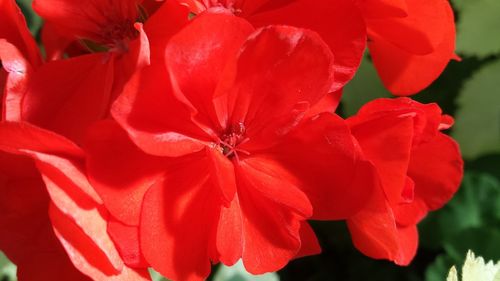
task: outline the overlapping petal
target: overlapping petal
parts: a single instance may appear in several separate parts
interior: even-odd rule
[[[48,215],[49,198],[41,178],[32,160],[25,156],[15,155],[8,153],[0,152],[0,189],[2,193],[0,200],[0,208],[2,216],[0,216],[0,226],[2,230],[0,234],[0,248],[11,260],[17,264],[18,269],[17,276],[22,280],[44,281],[56,278],[69,280],[86,281],[91,280],[73,266],[68,256],[54,234]]]
[[[457,190],[463,174],[463,162],[456,142],[439,131],[444,126],[440,123],[445,121],[444,127],[449,127],[450,121],[448,117],[442,117],[440,108],[434,104],[424,105],[406,98],[376,100],[364,106],[357,115],[348,119],[353,134],[359,143],[364,155],[375,167],[380,184],[376,186],[374,194],[370,199],[368,205],[347,221],[356,247],[370,257],[388,259],[400,265],[408,265],[415,255],[418,243],[418,234],[415,226],[431,211],[443,206]]]
[[[38,66],[42,61],[38,47],[28,28],[24,17],[16,3],[15,0],[2,0],[0,3],[0,15],[2,19],[2,23],[0,27],[0,38],[5,40],[17,48],[22,55],[28,62],[34,66]]]
[[[138,19],[139,14],[137,6],[137,0],[115,1],[105,1],[87,0],[83,2],[76,2],[68,0],[37,0],[33,2],[33,9],[43,18],[54,25],[58,30],[70,38],[81,39],[83,38],[105,43],[114,32],[129,32],[128,28]]]
[[[139,225],[140,213],[143,198],[145,193],[162,175],[167,164],[163,159],[145,154],[132,143],[124,131],[111,121],[105,121],[94,126],[89,133],[85,148],[87,153],[87,169],[89,173],[90,180],[104,202],[106,207],[112,215],[120,221],[128,225]]]
[[[366,28],[361,14],[353,1],[321,0],[312,2],[305,0],[296,0],[294,1],[277,1],[280,3],[272,3],[275,1],[268,1],[267,5],[262,5],[261,7],[245,17],[257,27],[273,24],[284,24],[312,30],[318,33],[328,45],[335,57],[333,68],[335,75],[335,79],[332,84],[331,89],[331,93],[340,89],[351,80],[358,68],[364,51],[366,47]],[[260,2],[258,1],[245,1],[242,11],[248,10],[247,3]]]
[[[455,56],[455,28],[453,12],[448,1],[444,0],[430,0],[425,2],[412,0],[406,0],[408,16],[401,18],[388,18],[368,20],[367,23],[371,40],[368,45],[375,66],[385,86],[393,93],[402,96],[412,95],[429,86],[442,72],[448,63]]]
[[[95,280],[148,280],[147,271],[140,272],[131,269],[124,265],[123,261],[106,231],[106,222],[108,214],[101,204],[101,200],[90,185],[83,171],[82,153],[78,147],[69,141],[51,132],[40,129],[31,125],[20,123],[1,123],[0,128],[0,134],[7,137],[0,145],[1,150],[30,157],[34,160],[50,195],[50,219],[56,235],[61,242],[72,262],[78,269]],[[48,197],[44,204],[49,205]],[[43,213],[48,214],[46,209]]]
[[[343,219],[357,212],[364,204],[371,194],[374,178],[372,168],[360,158],[354,141],[345,122],[339,117],[331,113],[324,113],[314,118],[314,117],[298,127],[283,142],[263,153],[279,162],[298,180],[297,184],[308,197],[314,208],[313,218],[328,220]]]
[[[142,211],[140,232],[141,246],[146,260],[163,275],[174,280],[204,280],[210,272],[210,261],[216,262],[218,257],[214,243],[220,198],[220,194],[211,184],[208,178],[208,172],[200,161],[169,170],[164,182],[159,180],[146,192]]]

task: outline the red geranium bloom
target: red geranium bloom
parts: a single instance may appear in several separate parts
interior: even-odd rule
[[[127,225],[139,225],[141,249],[147,262],[164,275],[175,280],[201,280],[210,273],[210,262],[231,265],[241,258],[248,272],[259,274],[280,269],[292,258],[318,252],[319,248],[314,234],[305,219],[340,219],[350,216],[363,205],[370,193],[371,179],[364,176],[366,164],[358,159],[357,149],[342,118],[330,113],[316,114],[316,103],[328,93],[333,77],[333,57],[327,45],[314,32],[283,26],[271,26],[257,31],[244,19],[227,14],[203,13],[170,40],[165,51],[165,62],[155,61],[136,75],[112,108],[112,114],[124,130],[112,122],[105,122],[94,128],[87,147],[89,176],[111,214]]]
[[[450,60],[455,57],[455,27],[453,11],[448,0],[409,0],[387,1],[358,0],[358,5],[363,13],[367,26],[369,41],[368,47],[375,66],[384,84],[392,93],[402,96],[415,94],[430,85],[443,71]]]
[[[359,0],[355,1],[333,0],[310,1],[306,0],[284,0],[280,1],[256,0],[177,0],[189,5],[194,13],[198,13],[208,8],[219,7],[225,8],[240,16],[244,17],[257,26],[272,24],[288,24],[311,29],[317,31],[329,45],[336,55],[337,75],[338,81],[332,90],[336,90],[351,79],[358,66],[359,59],[365,48],[365,33],[368,33],[370,51],[375,65],[384,84],[395,95],[409,95],[417,93],[432,83],[442,72],[448,63],[455,55],[455,27],[453,13],[448,0],[403,0],[391,1]],[[361,19],[358,13],[362,13]],[[357,4],[358,8],[352,7]]]
[[[375,166],[379,179],[379,184],[367,205],[356,215],[348,219],[348,224],[355,246],[366,255],[375,258],[389,259],[400,265],[407,265],[416,254],[418,239],[416,224],[425,217],[428,212],[440,208],[451,198],[458,188],[463,174],[463,163],[457,143],[452,139],[439,131],[451,127],[453,121],[450,116],[442,115],[439,107],[435,104],[424,105],[406,98],[397,99],[381,99],[371,102],[363,107],[356,116],[349,118],[347,121],[365,156]]]
[[[23,123],[13,123],[1,122],[0,127],[0,188],[2,195],[0,202],[0,223],[3,230],[0,236],[0,248],[19,266],[18,277],[23,280],[89,280],[86,275],[95,280],[147,280],[147,270],[135,271],[125,265],[106,230],[107,212],[102,205],[102,201],[91,187],[83,173],[83,152],[69,141],[51,132]],[[0,33],[0,58],[2,62],[2,72],[5,76],[2,85],[2,121],[9,120],[19,121],[23,118],[22,101],[27,90],[32,85],[33,75],[38,74],[41,62],[37,46],[30,35],[23,17],[14,1],[0,1],[2,24]],[[128,257],[124,255],[125,263],[130,264]],[[51,81],[55,84],[62,81]],[[4,25],[10,28],[4,30]]]
[[[15,123],[1,122],[0,127],[0,189],[2,195],[0,202],[0,225],[2,229],[0,236],[0,248],[14,262],[18,265],[18,279],[23,280],[91,280],[118,280],[123,281],[150,280],[146,269],[135,270],[125,265],[106,230],[106,222],[109,216],[100,199],[88,182],[83,171],[83,152],[69,141],[59,136],[24,123]]]
[[[0,229],[0,249],[18,266],[17,277],[21,280],[51,280],[55,279],[62,280],[91,280],[74,267],[60,243],[54,234],[48,215],[49,199],[42,180],[32,161],[26,157],[0,152],[0,191],[2,195],[0,199]]]
[[[59,18],[47,12],[53,10],[56,15],[61,17],[61,25],[67,24],[69,30],[75,31],[75,36],[89,36],[98,43],[111,47],[110,51],[83,55],[64,60],[52,61],[37,67],[32,71],[28,68],[30,75],[25,75],[27,71],[19,68],[25,60],[22,54],[16,53],[8,57],[14,67],[6,68],[15,78],[21,72],[25,79],[22,90],[5,89],[5,115],[9,121],[26,121],[63,135],[80,144],[88,126],[96,121],[109,117],[109,109],[112,102],[120,92],[124,84],[136,70],[149,63],[150,55],[150,48],[148,40],[140,24],[135,24],[136,33],[114,34],[118,37],[107,37],[101,34],[106,27],[111,28],[117,24],[111,20],[97,21],[98,12],[106,11],[113,15],[113,9],[121,12],[120,5],[108,7],[109,1],[96,1],[92,7],[82,5],[72,1],[65,1],[37,0],[35,7],[48,14],[52,24],[56,23]],[[151,51],[158,52],[171,35],[188,22],[188,10],[173,1],[162,6],[147,22],[144,27],[155,46]],[[169,18],[165,26],[164,18]],[[92,25],[96,20],[100,25]],[[72,24],[66,22],[70,17]],[[80,19],[73,14],[80,14]],[[93,35],[92,31],[102,36]],[[126,11],[133,9],[129,6]],[[123,19],[117,15],[116,19]],[[127,20],[132,20],[129,15]],[[84,9],[90,9],[91,13]]]
[[[366,28],[359,10],[353,1],[311,0],[283,0],[279,1],[265,0],[177,0],[186,4],[197,14],[207,9],[213,8],[218,9],[223,8],[246,19],[256,27],[260,27],[272,24],[283,24],[315,30],[329,46],[335,56],[334,69],[336,78],[330,92],[338,91],[352,78],[357,70],[366,46]]]

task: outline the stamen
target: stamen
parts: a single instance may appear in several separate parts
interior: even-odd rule
[[[238,153],[242,153],[246,155],[250,155],[250,152],[237,147],[249,141],[250,139],[244,135],[246,133],[246,129],[243,123],[238,123],[237,125],[233,125],[228,127],[228,131],[222,135],[218,141],[218,147],[220,147],[220,150],[223,155],[229,158],[234,157],[236,158],[236,161],[239,161],[239,157]]]

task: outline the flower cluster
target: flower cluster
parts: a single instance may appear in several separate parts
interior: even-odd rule
[[[0,156],[0,248],[17,266],[20,280],[150,280],[147,269],[151,267],[172,280],[203,280],[210,274],[211,264],[233,265],[241,259],[247,271],[256,274],[279,270],[294,258],[320,253],[320,246],[308,220],[346,220],[355,246],[366,255],[406,266],[415,255],[418,243],[417,224],[431,211],[440,208],[452,197],[461,182],[463,165],[457,143],[441,131],[450,128],[454,120],[434,104],[422,104],[405,97],[375,100],[365,105],[357,114],[345,120],[334,113],[340,101],[343,88],[355,74],[367,47],[383,83],[389,90],[400,97],[414,94],[431,84],[454,56],[455,30],[452,10],[447,0],[412,0],[390,1],[366,0],[190,0],[35,0],[32,7],[45,21],[41,36],[43,56],[14,0],[0,0],[0,87],[1,91]]]

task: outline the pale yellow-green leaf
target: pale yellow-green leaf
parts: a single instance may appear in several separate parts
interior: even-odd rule
[[[453,266],[450,270],[449,274],[446,281],[459,281],[458,276],[458,274],[455,266]]]

